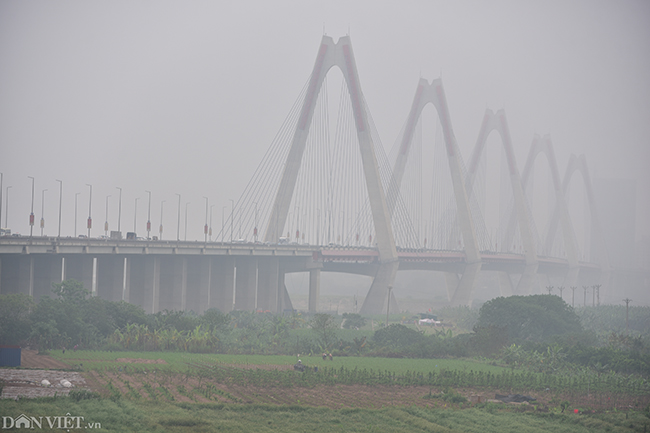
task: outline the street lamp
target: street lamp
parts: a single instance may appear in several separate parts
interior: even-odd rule
[[[40,222],[41,233],[40,236],[42,237],[43,235],[45,222],[44,217],[44,193],[49,190],[45,189],[43,190],[42,191],[42,201],[41,214],[42,216]]]
[[[148,211],[147,230],[147,240],[151,239],[150,238],[150,234],[151,226],[150,218],[151,200],[151,191],[145,191],[149,194],[148,205]]]
[[[109,204],[109,200],[108,200],[111,195],[107,195],[106,198],[106,206],[105,204],[106,215],[104,228],[105,232],[105,236],[107,236],[108,228],[109,228],[108,217]]]
[[[75,193],[75,218],[74,235],[75,239],[77,236],[77,214],[78,216],[77,207],[77,203],[78,195],[82,194],[78,192],[79,193]]]
[[[204,227],[204,242],[207,243],[208,229],[208,198],[204,196],[202,197],[205,199],[206,205],[205,224]]]
[[[88,235],[89,240],[91,236],[92,220],[91,212],[92,208],[92,185],[90,184],[85,184],[90,187],[89,206],[89,215],[87,224],[88,234]]]
[[[31,211],[29,219],[30,229],[30,236],[31,238],[33,233],[34,217],[34,211],[33,213],[34,207],[34,177],[28,176],[32,181],[32,185],[31,204]]]
[[[118,223],[117,230],[120,234],[120,239],[121,237],[121,212],[122,192],[122,188],[120,187],[115,187],[120,191],[119,195],[118,214]]]
[[[8,197],[9,199],[8,193],[9,189],[13,186],[7,186],[5,189],[5,227],[9,228],[8,227]],[[1,214],[0,216],[1,218]]]
[[[164,200],[162,201],[161,202],[161,214],[160,218],[159,235],[159,240],[162,240],[163,226],[163,206],[165,202],[165,200]]]
[[[209,232],[209,239],[211,243],[212,241],[212,233],[213,235],[212,227],[212,223],[213,207],[216,205],[212,204],[214,205],[210,205],[210,213]]]
[[[181,194],[177,193],[176,194],[178,197],[178,207],[177,226],[177,241],[181,240],[180,239],[180,216],[181,198]]]
[[[133,231],[135,234],[137,240],[137,233],[136,229],[137,225],[137,203],[139,199],[139,197],[137,198],[135,198],[134,215],[134,227]]]
[[[185,209],[185,216],[184,235],[184,241],[187,241],[187,222],[188,206],[190,203],[191,202],[186,202]]]
[[[61,222],[62,202],[62,180],[57,180],[59,179],[55,180],[60,183],[60,198],[59,209],[58,228],[58,236],[56,237],[60,238],[61,234]]]

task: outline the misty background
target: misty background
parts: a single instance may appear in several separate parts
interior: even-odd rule
[[[163,201],[163,239],[176,239],[180,196],[180,239],[184,239],[185,209],[187,205],[187,239],[203,239],[206,196],[212,209],[213,238],[221,229],[223,215],[228,218],[232,201],[238,199],[311,73],[322,34],[351,37],[362,90],[388,154],[406,119],[418,80],[442,77],[456,137],[466,163],[475,142],[485,109],[505,108],[520,171],[535,133],[551,135],[562,177],[571,153],[586,155],[592,179],[615,182],[629,194],[635,206],[621,208],[626,227],[633,224],[630,267],[650,267],[650,258],[635,253],[650,237],[650,80],[650,4],[646,1],[468,1],[450,2],[428,1],[387,2],[355,1],[305,2],[301,1],[251,2],[168,1],[30,2],[7,0],[0,3],[0,171],[3,175],[1,224],[16,233],[29,234],[31,178],[35,177],[34,235],[40,234],[39,219],[45,217],[44,235],[58,234],[59,178],[63,186],[61,235],[73,236],[75,194],[79,192],[77,234],[85,234],[91,183],[93,236],[103,235],[107,199],[109,231],[118,229],[118,187],[122,188],[121,232],[132,231],[135,218],[139,237],[145,235],[150,190],[152,235],[157,235]],[[496,133],[488,139],[488,199],[498,192],[500,153]],[[544,193],[533,208],[539,227],[548,218]],[[536,165],[536,188],[546,189],[544,164]],[[572,202],[581,202],[581,182],[572,182]],[[486,211],[486,225],[493,227],[499,211],[493,207]],[[585,217],[573,212],[572,221],[578,233]],[[600,205],[611,210],[618,207],[616,200]]]

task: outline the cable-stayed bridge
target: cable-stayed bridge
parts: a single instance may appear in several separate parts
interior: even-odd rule
[[[319,294],[321,272],[345,272],[372,276],[372,282],[360,312],[365,315],[383,312],[398,270],[423,270],[443,272],[451,305],[470,305],[473,296],[480,271],[497,271],[502,295],[537,293],[552,277],[568,288],[586,284],[600,284],[606,290],[611,273],[603,240],[595,240],[598,257],[589,257],[586,245],[579,246],[565,195],[574,175],[579,173],[587,195],[593,234],[600,232],[585,156],[571,157],[565,177],[561,180],[550,137],[534,137],[524,169],[519,172],[504,110],[486,112],[467,168],[458,147],[442,81],[420,79],[403,130],[387,156],[365,100],[349,36],[337,40],[323,36],[310,77],[216,239],[209,243],[42,238],[0,240],[0,292],[25,292],[37,296],[47,293],[49,284],[72,276],[97,289],[97,294],[112,300],[126,299],[152,312],[168,309],[190,309],[199,312],[208,308],[281,311],[293,308],[283,280],[288,272],[309,272],[309,311],[315,311]],[[506,161],[504,179],[509,191],[500,210],[499,229],[494,233],[486,225],[485,185],[485,148],[492,131],[497,132]],[[554,186],[546,231],[539,234],[531,208],[530,193],[535,162],[543,154]],[[430,104],[436,111],[434,139],[423,138],[423,112]],[[329,89],[332,71],[339,71],[340,89],[336,94]]]

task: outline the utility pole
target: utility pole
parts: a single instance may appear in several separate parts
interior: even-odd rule
[[[582,286],[584,290],[583,305],[584,306],[586,307],[586,297],[588,286]]]
[[[546,286],[546,290],[547,289],[549,295],[551,295],[551,294],[553,290],[554,286]]]
[[[577,288],[577,286],[573,286],[569,288],[572,290],[572,308],[574,308],[575,291]]]
[[[628,298],[626,298],[622,301],[626,303],[626,333],[630,332],[629,331],[629,303],[633,301],[632,300]]]
[[[560,290],[561,297],[563,300],[563,292],[564,288],[565,287],[561,286],[559,287],[558,288],[559,292]]]

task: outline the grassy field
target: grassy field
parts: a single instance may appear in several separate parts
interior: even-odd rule
[[[573,394],[545,391],[539,388],[503,388],[473,384],[465,379],[479,371],[482,378],[517,374],[511,370],[474,360],[428,360],[345,357],[324,360],[320,357],[301,357],[304,364],[319,368],[318,372],[296,373],[291,367],[297,359],[291,356],[213,355],[172,352],[136,352],[54,351],[49,355],[81,370],[91,388],[100,393],[69,397],[11,400],[0,400],[0,417],[53,417],[62,416],[85,417],[78,431],[92,429],[110,432],[266,432],[475,432],[479,433],[647,432],[650,428],[650,419],[643,413],[649,398],[635,394],[595,393],[593,387]],[[514,405],[499,403],[471,403],[464,398],[475,395],[493,399],[495,393],[523,393],[529,390],[538,400],[528,405]],[[451,377],[450,385],[425,383],[433,371],[433,377]],[[371,379],[361,373],[375,371]],[[461,378],[466,384],[456,386]]]
[[[116,402],[108,399],[74,401],[69,398],[45,398],[32,400],[0,400],[0,415],[14,418],[24,413],[27,417],[65,416],[84,417],[81,428],[68,431],[88,431],[89,424],[103,432],[325,432],[414,432],[539,433],[543,432],[562,433],[643,432],[648,428],[648,419],[638,412],[616,413],[543,413],[501,409],[495,406],[476,407],[461,410],[411,407],[391,407],[376,409],[334,409],[297,406],[243,405],[156,402],[120,400]]]
[[[189,363],[201,363],[235,365],[294,365],[298,358],[294,356],[248,355],[194,354],[175,352],[126,352],[68,351],[64,354],[60,351],[51,351],[50,356],[72,365],[83,364],[83,370],[110,369],[117,368],[120,363],[118,359],[130,359],[163,360],[166,364],[138,364],[139,368],[148,369],[167,369],[181,371],[187,369]],[[364,357],[335,357],[332,361],[328,359],[324,360],[319,356],[302,356],[301,359],[304,364],[311,366],[335,368],[345,367],[349,369],[364,369],[379,371],[389,371],[401,374],[407,371],[426,374],[430,372],[443,369],[452,370],[470,370],[497,373],[503,372],[506,368],[472,360],[446,359],[407,359]]]

